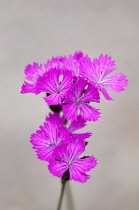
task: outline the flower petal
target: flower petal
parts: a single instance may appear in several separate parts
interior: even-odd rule
[[[68,167],[65,162],[62,162],[54,160],[50,160],[48,167],[48,168],[50,172],[51,173],[55,176],[60,177],[58,178],[62,178],[62,176],[64,173],[68,168]]]
[[[65,118],[64,117],[60,117],[58,113],[54,112],[53,114],[51,113],[49,113],[49,117],[46,117],[46,121],[49,122],[53,122],[51,123],[58,125],[62,125],[60,126],[64,125]]]
[[[88,121],[96,121],[100,118],[100,114],[99,109],[94,108],[89,105],[85,103],[83,104],[81,104],[80,107],[80,114],[82,118]]]
[[[56,124],[51,122],[52,121],[48,121],[48,123],[44,123],[44,125],[42,126],[40,126],[40,130],[37,130],[35,134],[32,134],[30,138],[30,142],[34,145],[33,147],[36,151],[39,159],[47,161],[49,161],[49,159],[53,158],[53,153],[57,146],[62,143],[70,141],[71,137],[70,133],[67,128],[63,126],[57,125]]]
[[[87,140],[85,139],[90,138],[91,135],[92,137],[92,133],[77,133],[79,134],[75,133],[72,133],[72,137],[73,136],[77,138],[83,140]]]
[[[62,109],[64,113],[65,118],[69,120],[76,120],[77,118],[77,116],[78,108],[76,103],[74,103],[70,104],[62,105]]]
[[[36,77],[36,74],[40,74],[45,71],[44,70],[42,67],[42,64],[38,65],[40,64],[34,62],[33,65],[30,64],[26,66],[25,70],[24,71],[25,75],[27,76],[24,78],[30,81],[35,81]]]
[[[49,96],[45,97],[42,98],[46,101],[44,102],[46,102],[50,105],[58,105],[62,104],[62,98],[61,94],[57,94],[55,93]]]
[[[35,88],[34,84],[30,84],[26,82],[24,82],[21,88],[21,92],[22,94],[29,93],[35,93]]]
[[[78,116],[76,120],[72,121],[71,122],[68,128],[71,132],[75,131],[82,128],[86,126],[86,120],[82,119],[81,116]]]
[[[84,173],[87,171],[89,171],[94,168],[97,164],[97,160],[92,156],[91,157],[87,157],[83,159],[81,159],[75,160],[73,165],[71,166],[70,171],[70,179],[74,179],[75,181],[79,181],[83,183],[87,181],[90,177],[90,176]]]
[[[105,87],[110,89],[115,92],[119,92],[118,93],[124,90],[127,85],[128,82],[125,75],[121,73],[117,73],[112,76],[108,78],[106,78],[106,79],[102,81],[102,85]]]

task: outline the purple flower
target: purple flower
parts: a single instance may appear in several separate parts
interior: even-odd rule
[[[97,160],[92,156],[86,156],[82,158],[79,159],[79,155],[81,155],[85,150],[85,145],[84,141],[75,139],[73,140],[67,144],[62,144],[58,146],[54,153],[54,158],[56,159],[51,159],[49,162],[48,168],[51,173],[55,176],[62,178],[63,174],[68,170],[69,170],[69,179],[72,180],[78,181],[83,183],[87,181],[90,177],[90,176],[85,173],[85,172],[89,171],[94,168],[97,164]]]
[[[76,51],[73,56],[74,60],[78,61],[82,60],[80,59],[84,57],[84,53],[81,51]]]
[[[73,75],[74,76],[76,77],[80,75],[80,61],[82,57],[83,59],[84,54],[82,53],[84,52],[78,51],[73,54],[75,55],[70,55],[66,58],[65,59],[63,62],[63,64],[65,67],[66,68],[72,71]]]
[[[77,116],[77,120],[71,121],[71,122],[68,128],[70,132],[71,132],[73,137],[75,137],[79,139],[83,139],[84,140],[88,138],[93,134],[88,132],[86,133],[74,133],[74,131],[75,131],[82,128],[86,126],[86,121],[85,120],[80,117],[82,116]]]
[[[127,80],[125,75],[121,73],[116,73],[112,76],[108,78],[105,78],[107,75],[116,69],[115,65],[115,61],[113,61],[111,57],[107,55],[102,55],[104,54],[100,55],[98,59],[91,60],[89,57],[86,57],[81,60],[80,65],[81,71],[80,71],[82,76],[86,78],[100,91],[101,91],[104,96],[107,100],[113,100],[109,95],[106,90],[105,88],[108,88],[118,93],[124,90],[124,89],[127,85]]]
[[[58,105],[62,103],[62,101],[67,93],[71,87],[72,83],[72,75],[71,71],[64,69],[64,70],[57,68],[59,69],[55,68],[54,69],[50,69],[46,74],[41,77],[38,78],[37,83],[37,92],[45,92],[49,95],[46,97],[44,97],[44,100],[50,105]],[[62,77],[64,78],[61,78]]]
[[[63,68],[64,67],[63,62],[65,61],[66,57],[67,56],[59,56],[55,57],[50,58],[52,59],[47,60],[47,61],[44,65],[48,72],[49,69],[56,68]]]
[[[74,84],[73,85],[71,89],[68,93],[63,102],[68,104],[62,105],[62,109],[64,113],[65,118],[69,120],[77,120],[77,116],[80,115],[82,118],[83,119],[87,121],[97,121],[100,116],[100,111],[99,113],[98,109],[91,107],[88,103],[92,101],[93,102],[99,102],[99,94],[96,88],[95,88],[85,80],[83,78],[79,77],[77,82]]]
[[[80,117],[79,115],[76,120],[72,121],[71,122],[68,128],[71,132],[73,132],[86,126],[86,120],[82,119],[81,115]]]
[[[61,143],[70,141],[71,137],[71,135],[67,128],[63,126],[59,125],[56,125],[56,123],[52,123],[51,121],[48,121],[48,123],[45,122],[43,126],[40,126],[40,130],[37,130],[35,134],[32,134],[30,138],[30,142],[34,145],[33,148],[34,149],[35,149],[39,159],[46,161],[48,161],[53,157],[53,153],[57,145],[61,144]]]
[[[49,117],[46,117],[46,121],[48,122],[52,122],[50,123],[55,124],[59,126],[63,126],[64,124],[65,118],[64,117],[60,117],[58,113],[54,112],[56,113],[51,114],[53,113],[49,113]]]
[[[26,66],[25,70],[24,71],[25,75],[27,76],[24,78],[30,81],[30,83],[26,82],[25,81],[21,88],[21,92],[22,94],[27,93],[35,93],[36,89],[36,82],[39,76],[43,75],[46,70],[46,69],[43,68],[42,65],[36,64],[38,63],[33,63],[33,65],[30,64]]]

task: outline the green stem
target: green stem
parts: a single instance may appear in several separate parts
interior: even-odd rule
[[[72,183],[68,182],[66,188],[65,195],[66,193],[66,200],[67,206],[67,210],[74,210],[75,209],[74,206],[72,194],[70,186],[70,184]]]
[[[65,190],[65,185],[67,181],[68,180],[65,180],[61,179],[61,185],[62,183],[60,196],[59,200],[57,210],[61,210],[62,203],[63,199],[63,197]]]

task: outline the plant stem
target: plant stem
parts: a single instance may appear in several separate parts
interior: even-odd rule
[[[72,194],[70,186],[71,183],[69,181],[66,186],[65,192],[66,196],[67,210],[75,210],[73,200]]]
[[[61,207],[64,193],[65,189],[65,185],[67,181],[68,180],[65,180],[61,179],[61,185],[62,183],[61,190],[61,191],[58,204],[57,210],[61,210]]]

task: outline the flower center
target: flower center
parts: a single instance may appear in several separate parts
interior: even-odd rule
[[[54,86],[56,90],[56,93],[59,94],[61,90],[61,86]]]

